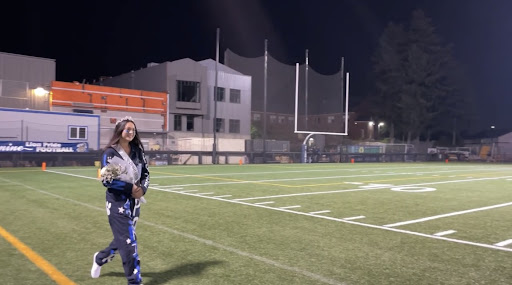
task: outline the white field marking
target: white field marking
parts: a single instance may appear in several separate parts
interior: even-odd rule
[[[200,174],[206,176],[218,176],[241,175],[249,175],[268,174],[272,174],[295,173],[314,172],[347,171],[355,171],[358,169],[338,168],[333,168],[329,169],[313,169],[295,170],[279,171],[257,172],[248,172],[226,173],[222,173]],[[189,177],[194,176],[185,174],[179,175],[157,176],[152,176],[151,179],[160,178],[172,178]],[[418,167],[402,167],[388,168],[385,170],[392,169],[414,169],[429,168],[433,168],[430,166],[420,166]],[[382,169],[380,168],[367,168],[370,169]],[[192,166],[186,167],[188,168]]]
[[[319,214],[332,212],[329,210],[323,210],[321,211],[309,212],[309,214],[313,214],[314,215]]]
[[[158,187],[165,188],[171,188],[177,190],[184,189],[181,187],[177,187],[173,185],[162,185]],[[153,186],[157,186],[159,184],[150,184]]]
[[[81,175],[72,174],[68,173],[55,171],[49,170],[48,169],[44,171],[47,172],[53,173],[66,175],[76,177],[91,179],[95,180],[100,181],[100,179],[96,177],[85,176]]]
[[[385,189],[390,187],[383,187],[379,188],[375,188],[365,189],[358,188],[342,190],[335,190],[316,192],[309,192],[301,193],[287,194],[267,196],[244,198],[235,199],[233,200],[241,201],[259,199],[266,199],[286,197],[311,195],[326,194],[338,193],[360,191],[364,191]],[[436,182],[421,183],[415,184],[399,185],[395,187],[408,187],[428,185],[444,184],[453,183],[458,183],[476,181],[490,180],[503,179],[512,177],[512,176],[502,176],[504,177],[483,178],[463,180],[456,180]]]
[[[343,182],[346,184],[360,185],[364,183],[361,182]]]
[[[343,220],[352,220],[365,218],[365,216],[353,216],[355,217],[351,217],[343,218]]]
[[[180,191],[178,192],[185,193],[194,192],[198,192],[198,190],[186,190],[184,191]],[[166,189],[169,190],[175,190],[173,189]]]
[[[159,184],[151,184],[154,186],[159,186]]]
[[[429,192],[438,190],[436,188],[426,187],[418,187],[412,186],[414,187],[393,187],[389,190],[400,192]]]
[[[267,204],[272,204],[276,202],[273,201],[269,201],[265,202],[253,203],[256,204],[260,205]]]
[[[512,205],[512,201],[507,203],[499,204],[495,205],[478,208],[461,211],[455,212],[439,215],[418,219],[407,221],[384,225],[384,227],[394,227],[399,226],[416,223],[432,220],[447,217],[469,213],[493,209],[501,207],[504,207]]]
[[[457,231],[454,230],[449,230],[441,232],[440,232],[433,234],[436,236],[442,236],[454,233]]]
[[[256,260],[275,267],[297,273],[310,278],[327,284],[336,285],[345,285],[346,283],[341,282],[295,267],[293,267],[282,264],[270,259],[242,251],[238,249],[220,244],[208,239],[204,239],[194,235],[179,231],[160,225],[143,220],[139,220],[138,223],[142,223],[189,239],[197,241],[203,244],[228,251],[252,259]],[[78,204],[90,208],[105,212],[105,207],[98,207],[64,197],[20,183],[1,178],[0,179],[2,180],[26,187],[26,188],[70,202]],[[91,178],[85,176],[82,178]]]
[[[215,193],[213,192],[207,192],[203,193],[197,193],[197,195],[211,195]]]
[[[233,195],[223,195],[219,196],[213,196],[216,198],[221,198],[230,197]]]
[[[391,184],[377,184],[371,183],[363,186],[361,186],[359,187],[364,189],[368,188],[379,188],[386,187],[390,187],[394,186]]]
[[[299,205],[296,205],[292,206],[278,207],[281,209],[289,209],[302,207]]]
[[[508,179],[506,180],[511,181],[512,179]]]
[[[497,246],[504,246],[508,245],[512,243],[512,239],[508,239],[510,240],[506,240],[495,244]]]
[[[317,169],[301,170],[279,171],[257,172],[246,172],[224,173],[209,173],[197,175],[191,174],[179,174],[171,175],[151,176],[151,179],[160,178],[182,178],[186,177],[209,176],[220,176],[243,175],[275,174],[293,173],[318,172],[332,172],[353,171],[357,171],[360,169],[334,168],[332,169]],[[458,167],[450,167],[450,170],[429,172],[421,172],[424,173],[442,173],[449,172],[468,171],[489,170],[488,168],[476,169],[471,166],[460,166]],[[414,169],[432,168],[432,166],[420,166],[418,167],[402,167],[388,168],[385,170],[396,169],[400,170],[403,169],[407,170]],[[512,170],[512,168],[497,168],[493,170],[497,171],[504,170]],[[385,174],[394,175],[398,174],[393,172],[389,172]],[[366,170],[379,169],[383,169],[381,168],[367,168]],[[403,173],[406,174],[416,174],[414,173]]]
[[[413,175],[414,173],[385,173],[376,175],[377,174],[348,175],[338,176],[316,177],[291,178],[274,179],[258,180],[229,181],[225,182],[211,182],[190,184],[173,185],[177,187],[196,186],[224,185],[233,184],[243,184],[252,183],[271,182],[291,181],[308,180],[334,179],[345,178],[370,177],[385,176],[408,175]],[[427,173],[441,173],[459,171],[467,171],[465,170],[450,170],[446,171],[442,171],[424,172]],[[472,169],[472,171],[487,170],[489,169]],[[205,175],[198,175],[194,176],[188,176],[191,177],[196,177],[207,176]]]
[[[512,252],[512,248],[502,247],[492,245],[456,239],[410,231],[376,225],[368,224],[326,216],[318,215],[312,215],[307,213],[290,210],[288,209],[300,207],[302,206],[292,206],[277,208],[270,207],[262,205],[256,205],[249,203],[206,196],[199,196],[192,194],[166,190],[150,186],[150,188],[166,192],[193,196],[220,201],[244,205],[289,213],[334,221],[376,229],[378,229],[400,233],[435,239],[462,244],[504,251]],[[100,208],[66,198],[47,192],[40,190],[21,184],[26,187],[57,197],[83,205],[97,209]],[[92,179],[97,179],[94,178],[83,176],[83,178]],[[0,179],[10,182],[12,181],[1,178]],[[503,177],[506,178],[512,178],[512,177]],[[66,175],[68,173],[61,173]],[[148,223],[143,221],[141,222]]]
[[[220,199],[208,196],[198,196],[193,194],[177,192],[170,191],[162,189],[161,191],[185,195],[195,196],[207,199],[211,199],[231,203],[245,205],[271,210],[289,213],[299,215],[317,218],[334,221],[355,225],[376,229],[378,229],[411,235],[429,238],[446,241],[462,244],[469,245],[491,249],[512,252],[512,248],[502,247],[497,246],[493,245],[474,242],[438,236],[416,232],[388,227],[357,222],[328,216],[318,215],[313,215],[308,213],[289,210],[290,207],[301,207],[299,206],[292,206],[276,208],[263,205],[259,205],[233,200]],[[159,190],[158,188],[154,187],[152,188]]]

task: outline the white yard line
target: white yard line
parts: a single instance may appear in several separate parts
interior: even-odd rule
[[[440,232],[433,234],[436,236],[442,236],[451,234],[457,232],[454,230],[449,230],[441,232]]]
[[[333,190],[317,192],[311,192],[299,193],[276,195],[267,196],[244,198],[234,199],[240,201],[260,199],[267,199],[287,197],[312,195],[338,193],[360,191],[365,191],[383,189],[389,188],[389,186],[385,186],[383,187],[379,187],[363,189],[364,188],[357,188],[341,190]],[[458,183],[476,181],[493,180],[500,179],[504,179],[512,177],[512,176],[502,176],[504,177],[481,178],[476,179],[456,180],[422,183],[413,184],[399,185],[393,187],[404,187],[421,186],[442,184],[453,183]]]
[[[341,168],[317,169],[291,170],[283,171],[277,171],[255,172],[245,172],[223,173],[212,173],[200,174],[206,176],[219,176],[242,175],[247,175],[270,174],[280,174],[289,173],[322,172],[331,172],[353,171],[357,171],[358,169],[345,168],[339,167]],[[151,179],[160,178],[175,178],[192,177],[195,175],[180,174],[175,175],[153,176],[152,175]],[[432,168],[432,166],[407,167],[406,166],[402,167],[386,168],[386,170],[395,169],[413,169]],[[369,169],[364,169],[365,171],[374,169],[378,170],[382,170],[382,168],[367,168]],[[459,168],[468,168],[462,166]],[[510,171],[510,168],[506,169]],[[462,169],[460,171],[466,171]],[[453,170],[454,171],[459,171],[459,170]]]
[[[508,239],[510,240],[506,240],[495,244],[497,246],[504,246],[508,245],[512,243],[512,239]]]
[[[216,198],[221,198],[232,197],[232,195],[223,195],[219,196],[213,196]]]
[[[355,217],[351,217],[343,218],[343,220],[352,220],[365,218],[365,216],[353,216]]]
[[[253,204],[261,205],[268,204],[272,204],[276,202],[272,201],[266,201],[268,202],[263,202],[255,203]]]
[[[211,195],[215,193],[213,192],[208,192],[204,193],[197,193],[197,195]]]
[[[512,252],[512,248],[503,247],[492,245],[456,239],[410,231],[376,225],[368,224],[326,216],[318,215],[312,215],[308,213],[294,211],[288,209],[300,207],[301,206],[292,206],[276,208],[270,207],[263,205],[259,205],[233,200],[229,200],[207,196],[200,196],[190,193],[185,193],[176,191],[172,191],[164,189],[160,189],[149,186],[153,189],[177,194],[193,196],[225,202],[256,207],[299,215],[323,219],[361,226],[375,229],[379,229],[389,231],[411,235],[429,238],[451,242],[461,244],[469,245],[497,250]],[[507,177],[493,178],[492,179],[512,178],[512,176],[505,176]],[[82,176],[83,178],[96,179],[94,178]],[[51,193],[45,192],[50,195],[59,196]],[[460,182],[466,182],[457,180],[455,183]],[[83,203],[77,202],[86,205],[90,207],[90,205]],[[12,182],[8,180],[0,178],[5,181]],[[449,183],[448,181],[443,183]],[[67,198],[62,198],[68,200]]]
[[[512,201],[507,203],[499,204],[495,205],[478,208],[455,212],[439,215],[428,217],[413,220],[401,222],[390,224],[384,225],[384,227],[393,227],[405,225],[422,222],[441,218],[459,215],[475,212],[479,211],[483,211],[512,205]]]
[[[398,229],[390,227],[386,227],[377,225],[368,224],[327,216],[319,215],[315,215],[308,213],[289,210],[290,208],[301,207],[299,206],[292,206],[276,208],[263,205],[259,205],[233,200],[220,199],[216,198],[207,196],[198,196],[193,194],[169,191],[167,190],[161,190],[163,191],[180,194],[200,197],[208,199],[212,199],[230,203],[245,205],[262,208],[270,210],[279,211],[299,215],[306,216],[340,222],[355,225],[376,229],[378,229],[400,233],[446,241],[461,244],[469,245],[486,248],[505,251],[512,252],[512,248],[503,247],[475,242],[438,236],[416,232]],[[154,189],[158,190],[157,188]]]
[[[290,178],[256,180],[231,181],[221,182],[210,182],[200,183],[182,184],[174,185],[174,187],[201,186],[219,185],[242,184],[252,183],[273,182],[292,181],[317,180],[347,178],[370,177],[388,176],[407,175],[412,175],[417,173],[404,172],[402,173],[391,173],[371,174],[349,175],[314,177]],[[489,170],[487,169],[471,169],[469,170],[452,170],[440,171],[422,172],[425,174],[440,173],[444,173],[462,171],[478,171]],[[186,176],[193,178],[206,178],[204,176],[214,176],[212,175],[203,174],[201,175],[192,175]],[[343,182],[349,184],[358,184],[358,182]],[[271,172],[275,174],[280,172]],[[152,180],[156,177],[151,177]]]
[[[307,277],[321,282],[326,284],[337,285],[344,285],[345,283],[334,280],[308,271],[295,267],[285,265],[270,259],[249,253],[232,247],[226,246],[208,239],[204,239],[194,235],[179,231],[157,224],[145,221],[146,220],[139,220],[139,222],[183,237],[194,240],[206,245],[221,249],[262,262],[271,266],[300,274]],[[20,183],[1,178],[0,179],[1,180],[20,185],[32,190],[48,195],[67,201],[98,210],[103,212],[105,211],[104,207],[101,208],[61,196]],[[91,178],[85,176],[81,178]]]
[[[323,210],[321,211],[309,212],[309,214],[313,214],[314,215],[319,214],[332,212],[329,210]]]
[[[299,208],[302,206],[298,205],[295,205],[291,206],[279,207],[279,209],[288,209]]]

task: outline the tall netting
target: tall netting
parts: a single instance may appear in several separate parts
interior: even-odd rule
[[[308,90],[306,100],[306,64],[301,64],[299,68],[298,101],[298,130],[317,132],[329,132],[340,133],[344,132],[343,80],[341,70],[337,73],[330,75],[323,75],[308,66],[307,78]],[[267,129],[270,139],[279,139],[281,134],[295,131],[294,130],[296,75],[296,65],[289,65],[280,62],[269,55],[267,63]],[[249,58],[241,56],[228,49],[225,53],[225,64],[230,67],[246,75],[252,76],[252,104],[251,109],[256,112],[264,112],[264,56]],[[253,118],[253,123],[257,123],[261,115]]]

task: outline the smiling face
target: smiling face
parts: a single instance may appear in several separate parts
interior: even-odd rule
[[[132,141],[135,136],[136,132],[136,129],[134,123],[130,122],[127,122],[125,125],[121,135],[120,141],[123,142],[128,142]]]

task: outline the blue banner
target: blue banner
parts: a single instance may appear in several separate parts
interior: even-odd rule
[[[0,152],[88,152],[88,142],[72,143],[43,142],[26,141],[0,141]]]

